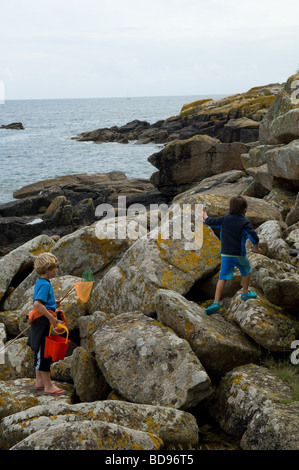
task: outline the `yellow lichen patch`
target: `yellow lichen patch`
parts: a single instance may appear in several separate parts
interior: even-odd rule
[[[201,99],[203,100],[198,100],[194,102],[183,105],[183,106],[180,113],[180,117],[183,119],[188,116],[196,114],[201,110],[209,103],[214,102],[214,100],[212,99]]]

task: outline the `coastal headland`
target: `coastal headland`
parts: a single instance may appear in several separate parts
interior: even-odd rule
[[[299,296],[299,74],[294,74],[283,83],[255,87],[248,91],[217,100],[207,99],[185,104],[179,115],[152,124],[137,120],[107,129],[95,129],[70,138],[81,141],[126,143],[133,140],[145,145],[149,142],[161,143],[161,150],[148,158],[155,169],[150,179],[128,177],[122,172],[68,175],[32,184],[15,191],[13,201],[0,206],[0,390],[0,448],[18,450],[143,450],[164,451],[229,449],[250,450],[299,450],[299,382],[298,378],[299,346],[298,310]],[[27,345],[27,314],[31,309],[34,284],[37,278],[33,266],[36,255],[50,251],[59,259],[59,273],[52,283],[56,297],[61,298],[88,269],[95,280],[91,298],[83,304],[74,291],[64,301],[62,307],[68,320],[70,345],[66,359],[52,364],[51,378],[68,391],[65,397],[45,396],[34,388],[33,353]],[[220,268],[220,234],[196,220],[196,207],[202,207],[212,218],[227,213],[229,200],[234,193],[244,195],[248,202],[247,216],[259,235],[262,254],[253,252],[249,243],[247,251],[252,267],[251,287],[258,293],[256,300],[240,301],[241,278],[238,270],[226,285],[219,313],[208,316],[204,308],[212,302]]]

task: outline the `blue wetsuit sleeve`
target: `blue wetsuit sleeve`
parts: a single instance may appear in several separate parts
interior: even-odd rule
[[[259,242],[259,238],[256,232],[249,221],[247,221],[245,228],[246,234],[247,236],[253,244],[253,245],[257,245]]]
[[[211,227],[216,228],[221,228],[223,220],[225,216],[220,216],[222,217],[215,218],[207,217],[205,220],[205,224]]]

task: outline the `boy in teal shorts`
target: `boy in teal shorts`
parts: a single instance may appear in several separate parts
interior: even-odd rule
[[[246,241],[248,237],[253,244],[256,252],[261,253],[259,246],[259,237],[248,220],[245,216],[247,209],[247,200],[242,196],[235,196],[230,199],[229,206],[229,214],[225,216],[214,218],[208,217],[207,213],[203,211],[203,217],[205,224],[213,228],[220,228],[221,252],[221,268],[218,282],[216,288],[215,296],[213,304],[206,309],[206,313],[210,315],[218,311],[220,307],[219,303],[226,281],[233,278],[234,267],[237,267],[242,275],[243,289],[241,296],[241,300],[246,300],[256,298],[257,294],[248,290],[251,273],[251,266],[246,254]]]

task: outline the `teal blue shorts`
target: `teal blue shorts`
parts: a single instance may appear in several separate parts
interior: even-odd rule
[[[219,280],[228,280],[233,278],[234,268],[237,267],[241,273],[242,277],[248,275],[251,271],[251,266],[247,256],[235,256],[221,255],[221,267],[220,271]]]

